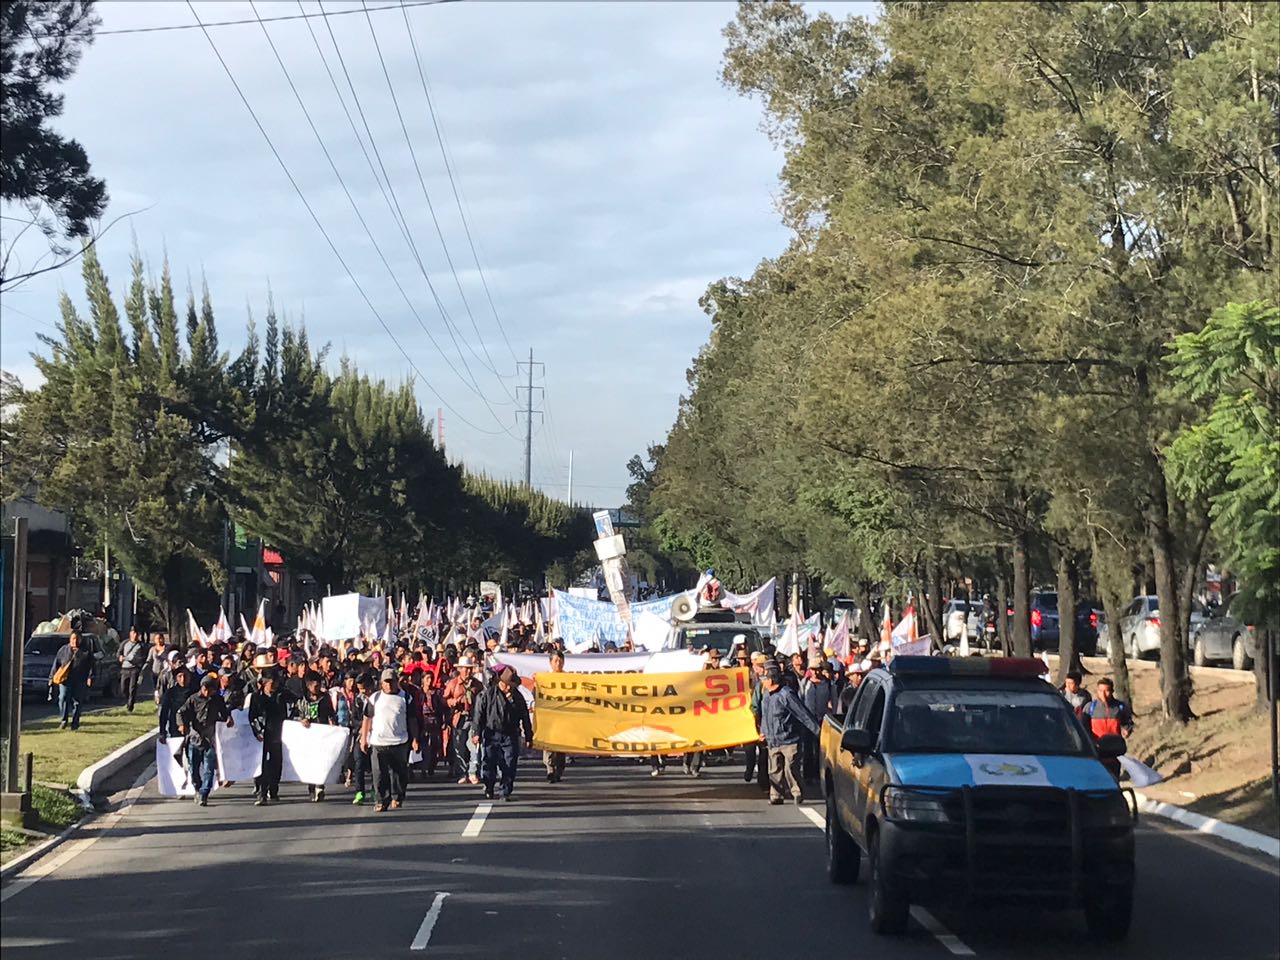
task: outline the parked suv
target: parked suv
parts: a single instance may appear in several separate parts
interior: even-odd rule
[[[1041,591],[1032,594],[1030,606],[1030,621],[1032,650],[1057,649],[1060,637],[1058,605],[1058,596],[1056,592]]]
[[[52,665],[58,652],[69,640],[69,633],[38,633],[32,635],[25,644],[23,654],[22,695],[44,695],[48,688]],[[86,630],[81,633],[81,640],[92,651],[94,662],[92,691],[107,697],[112,696],[119,685],[120,665],[113,655],[108,655],[101,638]]]

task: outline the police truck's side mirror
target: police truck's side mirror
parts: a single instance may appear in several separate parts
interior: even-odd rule
[[[1099,738],[1096,745],[1096,750],[1100,759],[1114,759],[1127,754],[1127,745],[1125,740],[1122,736],[1114,734],[1108,734]]]
[[[843,731],[841,739],[841,749],[856,756],[868,753],[872,746],[872,737],[870,731],[857,728],[851,728]]]

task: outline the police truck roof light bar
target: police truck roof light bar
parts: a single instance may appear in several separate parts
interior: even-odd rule
[[[1037,677],[1045,672],[1044,662],[1035,658],[1017,658],[1007,657],[997,658],[975,657],[962,658],[923,656],[895,656],[887,667],[892,675],[966,676],[987,676],[991,677],[1014,676]]]

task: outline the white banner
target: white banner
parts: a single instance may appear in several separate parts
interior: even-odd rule
[[[255,736],[249,722],[247,708],[231,711],[235,726],[230,728],[220,723],[216,729],[216,748],[220,780],[236,782],[251,780],[261,774],[262,744]]]
[[[157,740],[155,747],[155,759],[157,774],[157,787],[161,796],[172,797],[194,797],[196,791],[185,770],[182,760],[174,755],[181,750],[182,738],[173,737],[162,743]]]
[[[300,721],[284,721],[282,737],[283,750],[282,755],[283,762],[282,781],[322,785],[336,782],[348,744],[348,728],[325,724],[312,723],[309,727],[304,727]]]
[[[726,591],[721,601],[721,606],[739,613],[747,613],[751,615],[751,622],[756,625],[772,625],[775,621],[776,576],[749,594],[734,594]]]
[[[363,624],[370,624],[373,635],[381,635],[387,624],[387,613],[385,598],[370,598],[353,593],[344,595],[324,597],[321,602],[321,616],[323,621],[324,639],[331,641],[356,638],[360,633]]]

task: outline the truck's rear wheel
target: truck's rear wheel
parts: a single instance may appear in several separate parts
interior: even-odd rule
[[[1112,890],[1094,898],[1086,900],[1085,907],[1086,921],[1089,932],[1093,938],[1103,941],[1119,941],[1127,935],[1131,924],[1133,893],[1132,885],[1117,890]]]
[[[868,893],[869,921],[873,932],[883,935],[901,934],[906,929],[910,899],[901,891],[894,888],[881,861],[879,834],[875,833],[870,836],[868,853],[869,859],[869,889]]]
[[[1242,637],[1238,636],[1234,638],[1232,645],[1232,665],[1235,670],[1248,670],[1253,668],[1253,658],[1249,656],[1245,647],[1244,642]]]
[[[860,866],[861,850],[840,824],[833,793],[828,793],[826,800],[826,822],[825,827],[827,847],[827,867],[829,879],[833,884],[849,884],[857,882]]]

